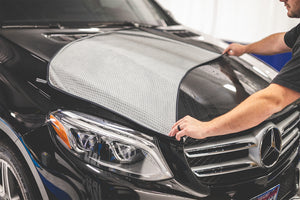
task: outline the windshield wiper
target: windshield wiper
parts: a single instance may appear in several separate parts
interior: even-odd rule
[[[153,25],[141,23],[136,22],[132,21],[125,21],[121,22],[108,22],[92,23],[87,24],[91,27],[101,28],[106,27],[118,27],[123,26],[139,28],[154,28],[158,27],[157,25]]]
[[[63,29],[67,27],[70,28],[87,26],[88,27],[100,28],[113,27],[124,27],[145,28],[155,28],[159,26],[157,25],[153,25],[147,24],[131,21],[122,21],[120,22],[71,22],[73,23],[68,22],[64,22],[63,25],[59,23],[40,24],[22,23],[23,22],[17,23],[15,22],[11,24],[7,23],[0,24],[0,27],[4,29],[13,29],[17,28],[24,29],[28,28],[29,29],[51,29],[49,28]]]
[[[54,28],[63,29],[64,27],[59,24],[44,24],[46,25],[42,24],[2,24],[0,27],[4,29],[13,29],[17,28],[24,29],[45,29]]]

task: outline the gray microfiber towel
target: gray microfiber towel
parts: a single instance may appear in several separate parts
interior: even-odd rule
[[[215,59],[220,55],[194,46],[138,30],[128,30],[101,34],[97,35],[72,42],[59,51],[49,64],[49,72],[48,76],[50,85],[69,94],[71,94],[102,106],[130,119],[139,124],[157,132],[167,135],[176,119],[176,103],[179,85],[182,79],[188,71],[202,63]]]

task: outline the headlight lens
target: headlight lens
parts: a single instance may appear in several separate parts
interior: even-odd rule
[[[150,181],[167,179],[172,177],[172,174],[160,152],[160,151],[155,143],[155,139],[149,136],[117,124],[95,117],[81,113],[72,111],[57,111],[49,114],[49,121],[51,125],[55,130],[57,139],[70,151],[75,155],[80,158],[88,164],[102,168],[106,168],[114,172],[141,179]]]

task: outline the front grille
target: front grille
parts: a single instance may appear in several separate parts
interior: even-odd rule
[[[276,177],[282,168],[290,162],[296,157],[299,141],[300,133],[299,129],[300,119],[300,111],[290,111],[284,118],[280,117],[273,119],[254,129],[241,133],[224,136],[209,138],[205,140],[196,140],[189,138],[186,140],[184,148],[184,152],[189,165],[192,171],[200,180],[204,184],[216,186],[224,184],[233,184],[237,182],[245,181],[268,175],[270,181]],[[277,162],[272,166],[268,167],[264,167],[259,156],[260,154],[260,144],[265,133],[270,127],[275,127],[279,129],[282,140],[282,148]]]

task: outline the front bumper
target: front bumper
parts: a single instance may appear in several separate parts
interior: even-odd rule
[[[33,157],[39,165],[38,171],[50,198],[53,196],[57,199],[118,199],[134,199],[148,200],[152,199],[169,200],[184,200],[201,199],[205,200],[222,199],[249,199],[260,194],[276,185],[280,184],[282,190],[281,199],[300,199],[300,197],[295,194],[298,189],[299,183],[299,172],[300,166],[298,163],[298,156],[288,165],[272,183],[259,188],[256,182],[242,184],[238,188],[236,195],[230,197],[229,190],[223,191],[217,194],[213,189],[209,196],[200,195],[197,191],[184,189],[183,186],[174,180],[168,180],[163,182],[146,182],[134,180],[127,177],[120,176],[112,172],[92,168],[82,162],[75,162],[60,151],[56,145],[52,144],[47,128],[43,128],[29,134],[24,139],[24,143],[29,146]],[[248,196],[242,196],[245,190]],[[171,181],[174,185],[173,187],[169,184]],[[40,131],[46,131],[43,135]],[[45,151],[49,156],[45,157]],[[35,140],[32,139],[34,136]]]
[[[194,200],[194,199],[186,197],[183,197],[175,195],[162,193],[150,191],[142,190],[135,190],[135,191],[138,195],[140,199],[145,200],[151,200],[155,199],[164,200]]]

